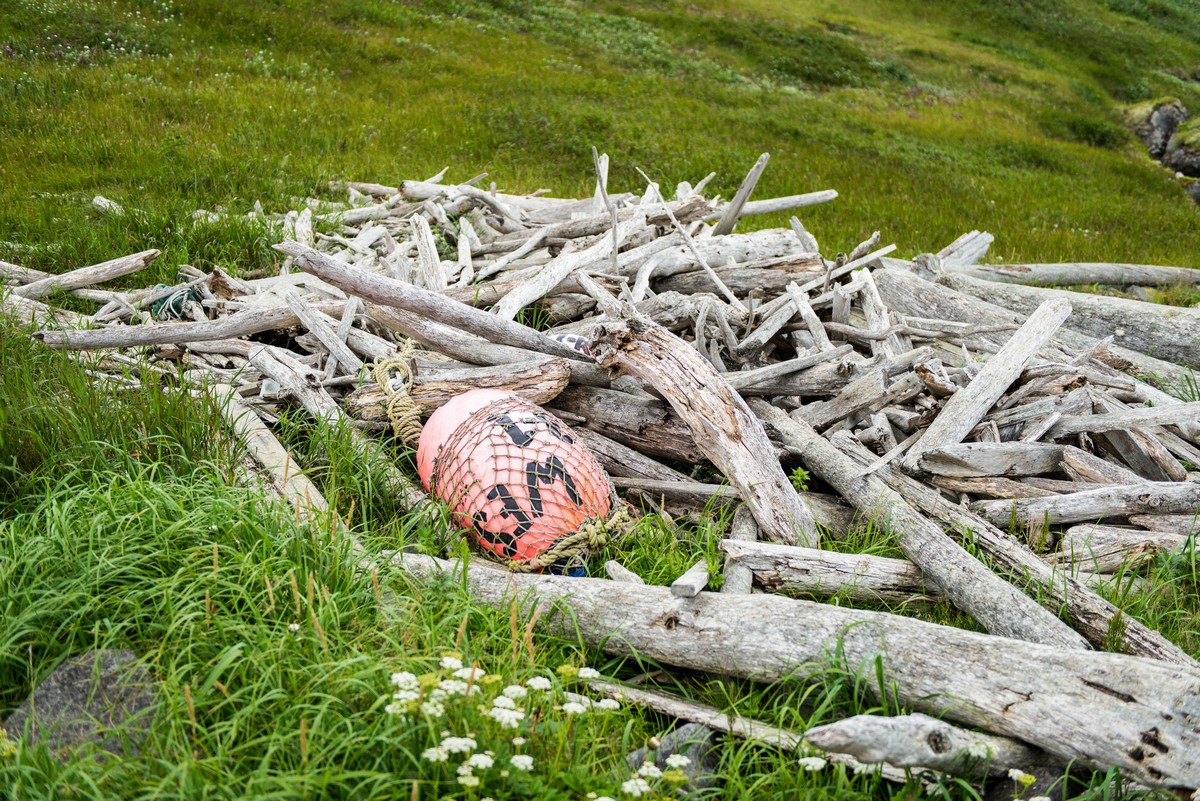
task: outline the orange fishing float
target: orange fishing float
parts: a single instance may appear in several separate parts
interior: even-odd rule
[[[422,430],[417,451],[418,473],[427,492],[449,505],[459,526],[472,531],[480,547],[505,560],[525,562],[546,552],[563,537],[577,531],[586,521],[605,518],[610,512],[614,495],[609,479],[592,454],[560,419],[514,394],[498,390],[473,390],[451,400],[433,413]]]

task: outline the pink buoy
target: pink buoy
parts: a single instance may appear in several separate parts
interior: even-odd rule
[[[471,530],[480,546],[503,559],[524,562],[542,554],[564,536],[576,532],[588,519],[605,518],[612,507],[613,490],[606,474],[590,452],[560,419],[512,393],[498,390],[473,390],[453,399],[434,412],[424,426],[417,449],[418,473],[427,492],[449,505],[459,526]]]

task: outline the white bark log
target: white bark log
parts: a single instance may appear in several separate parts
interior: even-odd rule
[[[67,291],[89,286],[145,269],[160,255],[160,251],[152,249],[65,273],[50,276],[16,288],[11,291],[16,295],[33,300],[43,297],[56,289]]]
[[[898,701],[924,712],[1030,742],[1065,761],[1077,758],[1095,766],[1114,766],[1130,777],[1154,786],[1200,787],[1200,671],[1119,654],[1082,651],[1019,642],[900,617],[764,595],[741,596],[702,592],[694,599],[677,599],[664,587],[626,585],[605,580],[471,570],[460,581],[477,601],[502,609],[516,601],[530,609],[541,603],[554,610],[539,617],[543,626],[613,654],[634,654],[692,669],[768,681],[822,669],[831,648],[850,666],[868,666],[878,659]],[[419,555],[399,554],[394,560],[416,576],[434,577],[454,570],[454,564]]]

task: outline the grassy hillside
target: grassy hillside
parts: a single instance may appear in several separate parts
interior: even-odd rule
[[[614,187],[639,192],[639,168],[667,187],[717,171],[713,187],[727,198],[761,151],[773,155],[756,197],[837,188],[839,200],[801,215],[829,253],[847,249],[878,228],[905,256],[937,249],[972,227],[996,233],[993,259],[1157,262],[1200,267],[1200,209],[1118,124],[1119,105],[1172,94],[1200,114],[1200,8],[1190,0],[975,0],[597,2],[381,0],[12,0],[0,4],[0,259],[56,272],[156,246],[165,253],[135,284],[172,279],[181,262],[239,273],[277,265],[272,231],[238,220],[193,227],[193,209],[294,209],[293,198],[327,194],[330,179],[394,182],[451,168],[452,180],[485,171],[506,191],[590,192],[592,144],[611,154]],[[131,647],[165,685],[158,718],[138,759],[57,763],[45,750],[0,748],[0,798],[576,798],[619,795],[630,774],[621,757],[664,729],[665,720],[632,708],[573,719],[560,706],[583,664],[623,678],[655,665],[607,658],[571,640],[526,634],[527,619],[475,606],[456,584],[373,583],[347,569],[346,545],[329,519],[306,524],[239,481],[239,455],[210,408],[156,386],[124,394],[93,385],[78,364],[38,347],[0,318],[0,719],[8,715],[62,658],[95,647]],[[440,548],[449,534],[437,521],[409,515],[383,490],[378,467],[354,457],[345,435],[286,414],[276,428],[352,530],[372,546]],[[433,677],[451,651],[511,683],[549,679],[554,695],[516,741],[468,704],[452,705],[440,727],[386,713],[394,671]],[[796,730],[858,712],[885,711],[867,689],[883,676],[831,656],[817,680],[761,686],[700,675],[677,677],[678,693]],[[840,768],[808,772],[794,756],[738,742],[720,752],[721,788],[693,798],[980,798],[966,782],[894,785]],[[1200,654],[1195,558],[1160,557],[1141,591],[1125,583],[1104,590],[1127,612]],[[669,524],[649,515],[637,537],[607,552],[655,583],[665,583],[702,557],[714,561],[725,520]],[[474,735],[497,759],[476,788],[424,755],[448,732]],[[833,547],[897,556],[891,535],[870,529]],[[1078,790],[1088,799],[1125,797],[1119,777],[1099,773]],[[100,193],[142,213],[101,216],[89,203]],[[971,625],[945,604],[923,613],[939,623]],[[504,767],[516,752],[533,757],[532,771]],[[390,613],[377,608],[384,593],[398,603]]]
[[[760,190],[761,196],[836,187],[842,198],[805,215],[806,224],[834,249],[846,248],[877,227],[906,254],[937,249],[965,230],[982,227],[997,234],[995,256],[1007,260],[1115,260],[1197,264],[1197,209],[1116,123],[1115,104],[1170,93],[1200,111],[1200,9],[1183,2],[827,2],[677,3],[425,2],[138,2],[19,0],[0,10],[0,205],[1,257],[52,270],[152,243],[167,250],[166,267],[184,261],[244,268],[271,258],[264,242],[248,232],[187,231],[178,226],[196,207],[283,208],[289,197],[320,192],[333,177],[387,182],[434,173],[448,164],[460,180],[485,170],[505,189],[577,192],[587,186],[593,143],[613,155],[615,184],[634,189],[639,167],[666,185],[718,172],[715,188],[728,196],[760,151],[774,156]],[[148,211],[142,223],[90,221],[86,202],[97,192]]]

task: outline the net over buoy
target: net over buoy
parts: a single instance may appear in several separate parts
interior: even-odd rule
[[[575,534],[586,522],[605,519],[612,508],[614,494],[607,475],[587,448],[578,441],[568,426],[548,412],[514,394],[498,390],[473,390],[453,399],[434,412],[422,429],[417,452],[418,473],[427,492],[449,505],[458,524],[472,531],[480,547],[509,562],[526,563],[543,555],[565,537]]]

